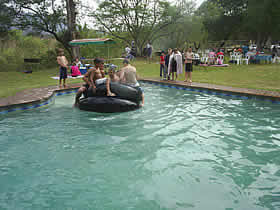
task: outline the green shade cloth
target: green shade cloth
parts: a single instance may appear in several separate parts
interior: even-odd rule
[[[96,38],[94,39],[79,39],[70,41],[69,43],[71,46],[86,45],[92,44],[97,45],[111,44],[115,44],[116,42],[114,40],[107,38]]]

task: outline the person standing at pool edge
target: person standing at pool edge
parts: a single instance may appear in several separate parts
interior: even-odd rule
[[[192,49],[190,46],[187,51],[185,53],[185,78],[184,82],[188,82],[188,78],[189,78],[189,82],[192,83],[192,70],[193,72],[192,66],[193,56]]]
[[[172,49],[170,47],[168,50],[168,53],[165,57],[165,71],[167,75],[167,80],[170,80],[170,75],[168,73],[168,69],[170,57],[172,53]]]
[[[66,87],[67,71],[68,66],[68,62],[65,56],[64,55],[64,50],[60,48],[58,50],[57,63],[58,63],[60,68],[59,69],[60,74],[59,81],[59,86],[61,89],[61,83],[63,78],[63,85],[64,89]]]
[[[161,79],[164,79],[165,81],[166,77],[165,62],[165,56],[164,51],[162,51],[160,57],[160,75]]]
[[[146,46],[147,54],[147,59],[149,62],[150,63],[151,63],[152,55],[153,48],[151,42],[149,41]]]

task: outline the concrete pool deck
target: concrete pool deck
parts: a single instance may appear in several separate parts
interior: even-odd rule
[[[147,79],[140,79],[139,81],[147,82],[152,83],[159,84],[167,86],[174,86],[186,88],[186,90],[190,89],[194,89],[203,90],[197,92],[209,92],[214,91],[219,92],[228,93],[232,95],[239,95],[251,97],[258,97],[266,99],[280,103],[280,92],[261,90],[238,88],[233,87],[194,82],[190,84],[182,81],[169,81],[153,79]],[[53,96],[55,92],[66,91],[71,90],[75,90],[81,86],[81,83],[74,84],[68,84],[68,88],[60,88],[57,86],[53,86],[38,88],[30,89],[19,92],[15,95],[0,99],[0,110],[6,110],[13,107],[18,106],[32,104],[37,103],[41,103],[48,100]]]

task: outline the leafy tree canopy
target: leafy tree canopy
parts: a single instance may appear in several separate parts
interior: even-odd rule
[[[9,0],[0,0],[0,35],[5,35],[11,29],[12,23],[13,20],[16,14],[16,12],[15,8],[11,5]]]
[[[67,17],[66,8],[63,1],[57,0],[9,0],[9,1],[10,2],[4,5],[11,11],[13,11],[14,16],[13,20],[9,23],[10,25],[20,29],[26,30],[28,29],[33,32],[46,33],[53,35],[57,41],[61,43],[71,56],[72,56],[71,48],[68,43],[71,39],[71,33],[68,29],[67,23]],[[8,0],[3,0],[4,1],[8,1]]]
[[[97,24],[101,30],[106,32],[117,38],[127,41],[129,44],[131,40],[135,41],[137,47],[142,51],[144,45],[148,40],[152,41],[158,38],[158,37],[166,35],[168,32],[163,30],[168,26],[177,22],[183,14],[183,10],[180,10],[175,6],[170,5],[170,3],[164,0],[107,0],[101,2],[97,10],[95,11],[91,15],[96,18]]]

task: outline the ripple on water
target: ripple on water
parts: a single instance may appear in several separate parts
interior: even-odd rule
[[[280,139],[278,126],[280,122],[279,105],[251,100],[243,100],[204,94],[143,84],[145,95],[145,107],[132,112],[111,114],[103,114],[80,111],[71,108],[75,95],[68,95],[57,97],[55,103],[46,109],[35,110],[8,116],[0,120],[0,209],[120,209],[201,209],[278,209],[280,205],[279,199],[280,173],[279,145]]]

